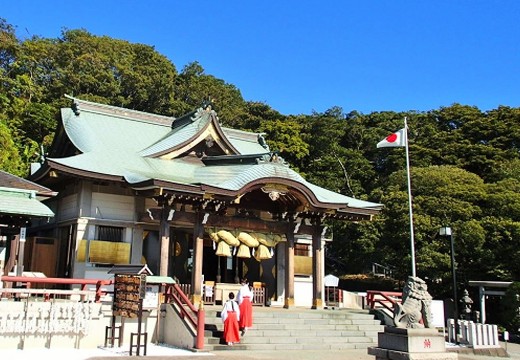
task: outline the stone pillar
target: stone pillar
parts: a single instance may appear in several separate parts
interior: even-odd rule
[[[319,309],[323,308],[322,291],[323,287],[322,258],[322,250],[321,231],[320,220],[318,219],[314,225],[312,237],[312,260],[313,282],[313,302],[312,309]]]
[[[485,289],[484,286],[479,286],[479,290],[480,310],[480,319],[482,324],[485,324],[486,322],[486,301],[485,297],[486,297],[485,293]]]
[[[294,226],[289,226],[290,231],[286,234],[287,240],[285,251],[285,291],[284,308],[289,308],[294,307],[294,262],[294,247],[295,242],[293,230]]]
[[[193,236],[193,255],[192,284],[192,303],[196,306],[201,302],[202,288],[202,276],[203,254],[203,245],[204,227],[201,214],[199,212],[194,225]]]
[[[16,276],[23,276],[24,262],[24,257],[26,237],[26,227],[24,226],[20,228],[19,238],[18,255],[16,269]]]

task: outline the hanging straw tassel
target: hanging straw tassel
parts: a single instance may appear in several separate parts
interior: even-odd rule
[[[261,244],[260,244],[255,255],[255,259],[259,260],[257,261],[268,259],[272,258],[269,250],[265,245]]]
[[[230,246],[224,241],[219,241],[218,246],[216,251],[216,255],[218,256],[222,256],[231,257],[231,253]]]
[[[238,247],[238,251],[236,256],[239,258],[250,258],[251,256],[249,247],[244,244],[242,244]]]

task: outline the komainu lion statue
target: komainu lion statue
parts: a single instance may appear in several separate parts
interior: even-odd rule
[[[431,319],[430,306],[432,298],[428,292],[426,283],[421,278],[410,276],[403,290],[402,304],[397,303],[394,309],[394,323],[397,328],[431,328]]]

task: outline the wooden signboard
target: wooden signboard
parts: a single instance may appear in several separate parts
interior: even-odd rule
[[[118,316],[132,318],[138,318],[142,309],[142,301],[145,297],[146,285],[146,274],[116,274],[114,280],[114,291],[113,314],[114,316]]]

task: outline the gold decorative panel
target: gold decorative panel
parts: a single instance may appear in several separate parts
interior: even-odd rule
[[[130,262],[131,243],[113,242],[94,240],[90,240],[89,256],[89,262],[94,263],[117,264],[129,264]]]
[[[294,258],[294,271],[295,275],[312,275],[312,257],[295,255]]]
[[[81,240],[78,247],[76,259],[79,262],[85,262],[86,260],[86,252],[88,240]]]

